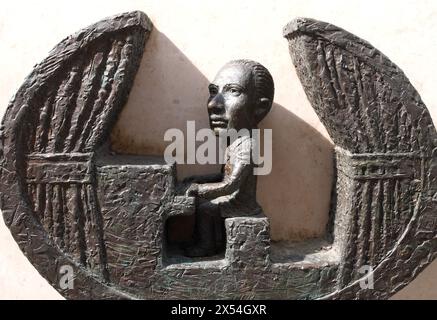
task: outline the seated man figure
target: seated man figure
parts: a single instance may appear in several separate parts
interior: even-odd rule
[[[254,170],[255,165],[252,156],[252,144],[251,130],[256,129],[258,124],[267,114],[271,109],[274,93],[274,85],[272,77],[267,69],[257,62],[246,60],[236,60],[228,63],[221,69],[209,87],[210,94],[207,106],[211,130],[220,137],[225,137],[231,129],[238,131],[243,129],[249,134],[238,136],[233,142],[226,138],[225,164],[222,168],[222,174],[206,176],[193,176],[183,181],[190,184],[186,192],[187,196],[197,196],[195,224],[195,245],[186,249],[186,255],[190,257],[210,256],[216,254],[220,241],[223,237],[221,228],[217,228],[217,220],[222,217],[251,216],[263,213],[256,200],[256,184],[257,180]]]

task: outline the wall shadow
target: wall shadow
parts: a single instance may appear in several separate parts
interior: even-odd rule
[[[282,105],[274,103],[271,111],[261,124],[260,129],[272,129],[273,140],[272,147],[272,155],[273,161],[271,174],[264,176],[259,176],[257,197],[265,212],[270,218],[272,240],[292,240],[296,241],[324,235],[328,218],[334,170],[333,154],[333,144],[315,129]]]
[[[285,107],[275,103],[269,115],[262,122],[260,128],[273,129],[273,164],[271,173],[258,179],[258,199],[271,223],[272,240],[301,240],[324,235],[328,217],[333,171],[333,144],[316,130]],[[168,143],[163,140],[165,131],[169,128],[178,128],[185,132],[187,120],[195,120],[197,129],[208,127],[206,105],[209,81],[183,53],[176,47],[172,41],[155,27],[146,46],[143,58],[128,101],[121,114],[111,134],[111,147],[117,153],[162,155]],[[169,222],[169,231],[179,240],[186,240],[187,235],[191,234],[193,227],[193,217],[182,217]],[[177,165],[179,180],[188,175],[220,171],[218,165]],[[277,84],[282,79],[274,79]],[[208,75],[211,79],[215,74]]]

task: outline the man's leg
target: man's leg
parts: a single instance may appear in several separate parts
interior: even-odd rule
[[[219,213],[218,215],[214,217],[215,237],[216,250],[217,252],[225,250],[226,244],[226,235],[224,219]]]
[[[220,213],[219,209],[216,205],[212,204],[208,201],[201,201],[198,205],[196,209],[195,218],[195,227],[194,231],[196,244],[193,246],[186,249],[185,254],[190,257],[197,257],[210,256],[216,254],[216,221],[219,216],[220,218]]]

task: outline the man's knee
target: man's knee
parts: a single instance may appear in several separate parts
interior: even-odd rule
[[[212,202],[206,201],[201,201],[198,205],[198,209],[201,215],[202,214],[206,214],[212,216],[220,216],[220,211],[217,205],[210,203]]]

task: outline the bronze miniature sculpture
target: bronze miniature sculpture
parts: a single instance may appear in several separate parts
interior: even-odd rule
[[[152,25],[144,13],[132,12],[105,19],[63,40],[29,75],[10,103],[2,122],[0,182],[1,204],[4,220],[21,249],[41,274],[67,299],[184,299],[360,299],[386,299],[409,283],[436,255],[437,199],[436,132],[430,116],[419,95],[399,68],[367,42],[333,25],[309,19],[296,19],[285,27],[284,34],[289,43],[291,57],[308,98],[336,145],[336,176],[330,215],[331,219],[324,238],[290,248],[270,241],[268,218],[260,214],[254,196],[248,196],[254,208],[250,215],[237,211],[225,220],[225,253],[216,257],[188,257],[171,251],[165,239],[165,222],[172,216],[200,214],[198,196],[213,199],[226,193],[208,193],[209,187],[188,187],[187,194],[180,194],[174,165],[166,164],[161,157],[111,155],[108,137],[120,111],[126,102]],[[254,120],[235,127],[254,127],[269,110],[273,97],[273,81],[269,92],[256,97],[264,99]],[[215,97],[222,99],[225,81],[218,80],[210,88],[210,110],[214,110]],[[216,110],[210,114],[212,127],[218,131],[229,124],[230,119]],[[186,251],[192,256],[215,254],[210,238],[206,246]],[[74,286],[60,286],[64,266],[71,268],[74,275]],[[231,74],[238,75],[237,84],[251,68],[233,65]],[[369,275],[361,272],[363,266],[372,266],[372,287],[361,285]],[[257,188],[253,180],[248,187]],[[243,204],[253,208],[249,201]]]
[[[222,240],[221,228],[216,226],[218,217],[257,216],[263,216],[262,209],[256,201],[256,177],[253,173],[254,165],[250,158],[252,154],[250,130],[256,129],[258,124],[267,114],[270,110],[273,102],[274,88],[273,80],[267,69],[260,64],[250,60],[236,60],[230,62],[223,67],[209,87],[208,111],[211,129],[218,135],[222,131],[247,129],[249,134],[234,139],[226,149],[226,163],[222,168],[222,175],[194,177],[188,178],[185,182],[192,182],[186,194],[198,196],[200,202],[196,211],[196,235],[199,239],[196,246],[188,248],[187,255],[192,257],[214,255],[222,245],[215,243],[216,239]]]

